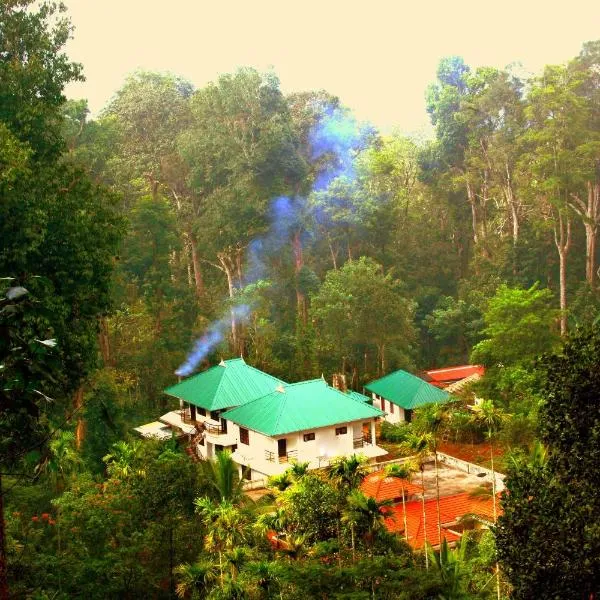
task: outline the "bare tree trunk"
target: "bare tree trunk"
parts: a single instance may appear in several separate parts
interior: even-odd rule
[[[109,336],[107,318],[102,316],[99,321],[99,329],[98,338],[99,346],[101,353],[102,359],[105,366],[109,366],[111,357],[110,346],[110,340]]]
[[[299,275],[304,265],[303,258],[303,253],[300,230],[296,230],[292,240],[292,246],[294,257],[294,264],[296,279],[296,288],[297,310],[298,317],[304,326],[307,322],[307,313],[306,298],[304,294],[300,289],[299,284]]]
[[[85,438],[85,420],[82,415],[84,387],[82,383],[74,394],[74,410],[77,414],[76,437],[76,446],[79,451]]]
[[[9,600],[9,593],[7,567],[6,545],[5,530],[4,507],[4,500],[2,484],[2,473],[0,473],[0,600]]]
[[[596,266],[595,268],[596,256],[595,258],[598,226],[600,222],[600,183],[587,181],[587,202],[583,202],[579,196],[573,194],[571,205],[583,220],[586,236],[586,280],[592,290],[595,288]]]
[[[198,257],[196,240],[192,234],[188,234],[188,238],[190,242],[191,255],[196,294],[198,298],[203,297],[205,292],[203,279]]]
[[[479,240],[479,226],[478,219],[477,202],[475,193],[471,183],[467,180],[467,196],[471,207],[472,219],[473,240],[476,245]]]
[[[560,319],[561,337],[567,335],[567,307],[566,284],[566,276],[567,258],[571,243],[571,221],[568,215],[559,210],[558,215],[558,223],[554,227],[554,234],[555,242],[559,255],[559,266],[560,278],[559,282],[560,290],[560,303],[561,315]]]
[[[328,234],[326,234],[327,241],[332,261],[333,269],[337,270],[338,266],[337,265],[337,251],[334,252],[333,246],[331,242],[331,240]]]
[[[510,219],[512,226],[513,247],[517,245],[520,231],[519,212],[519,206],[514,194],[511,173],[508,163],[505,163],[505,175],[503,188],[506,201],[509,208]]]

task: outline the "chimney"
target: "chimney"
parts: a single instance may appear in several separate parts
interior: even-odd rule
[[[332,377],[332,387],[343,392],[347,392],[346,376],[342,373],[334,373]]]

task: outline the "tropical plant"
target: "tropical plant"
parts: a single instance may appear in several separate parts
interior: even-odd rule
[[[198,600],[205,597],[214,586],[218,578],[218,573],[215,566],[208,562],[200,562],[192,564],[187,563],[177,566],[174,571],[178,580],[176,587],[176,592],[178,597],[183,599]]]
[[[386,476],[395,478],[401,480],[402,490],[403,518],[405,540],[406,539],[408,542],[408,531],[406,509],[406,496],[404,484],[405,482],[409,482],[413,474],[418,470],[418,466],[412,461],[407,461],[400,464],[393,464],[388,466],[385,471]]]
[[[223,451],[215,453],[215,459],[201,462],[201,468],[204,480],[210,490],[209,494],[216,502],[223,501],[228,501],[236,505],[246,499],[243,492],[243,482],[239,476],[239,470],[237,465],[231,457],[231,452],[227,451]]]

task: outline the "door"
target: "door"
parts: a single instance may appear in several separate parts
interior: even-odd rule
[[[287,457],[287,441],[284,437],[284,439],[279,439],[278,442],[278,457],[281,458]]]
[[[221,423],[221,430],[223,434],[227,434],[227,420],[223,418],[220,419]]]

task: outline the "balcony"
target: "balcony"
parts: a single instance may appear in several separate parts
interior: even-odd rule
[[[362,448],[367,445],[371,445],[371,435],[367,432],[363,432],[363,434],[357,437],[353,437],[353,448],[355,449]]]
[[[288,463],[292,461],[297,461],[298,457],[298,453],[297,450],[291,450],[282,455],[277,456],[276,453],[265,449],[265,460],[268,462],[273,463],[277,462],[281,464],[284,463]]]

